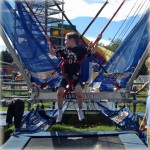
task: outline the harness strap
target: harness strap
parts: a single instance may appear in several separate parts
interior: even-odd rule
[[[63,60],[63,64],[69,64],[70,63],[69,60]],[[75,61],[75,63],[80,64],[81,64],[81,61]]]

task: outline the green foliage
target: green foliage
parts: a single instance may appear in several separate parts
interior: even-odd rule
[[[56,124],[54,125],[47,130],[50,131],[112,131],[116,130],[116,127],[114,126],[109,126],[101,125],[93,127],[79,128],[65,124],[60,125]]]
[[[139,72],[140,75],[147,75],[148,74],[148,70],[146,66],[145,67],[145,63],[144,63],[141,68]]]
[[[87,131],[112,131],[121,130],[114,125],[108,120],[100,114],[90,114],[90,110],[89,112],[86,112],[85,116],[85,120],[81,122],[78,119],[77,113],[75,114],[65,114],[63,117],[62,124],[55,124],[46,131],[50,131]],[[147,91],[143,91],[138,95],[137,96],[137,100],[141,100],[141,101],[145,102],[147,97]],[[145,103],[137,103],[136,108],[136,112],[145,112]],[[6,130],[5,131],[5,141],[9,138],[15,128],[14,129],[14,125]],[[48,107],[52,106],[52,103],[48,102],[44,103],[43,103],[45,108],[50,108]],[[133,112],[134,108],[132,103],[129,103],[130,108]],[[0,106],[0,110],[7,110],[7,106],[4,107]],[[124,106],[124,103],[119,103],[119,107],[120,107]],[[26,106],[25,110],[27,110],[27,103]],[[130,99],[132,100],[132,96]],[[140,87],[139,85],[138,90]]]
[[[6,106],[0,106],[0,111],[7,111],[8,107]]]
[[[13,61],[13,59],[8,50],[7,49],[2,51],[1,52],[1,60],[5,62],[12,63]]]
[[[117,39],[115,40],[108,45],[104,46],[106,45],[102,46],[105,47],[107,49],[112,50],[110,51],[115,52],[118,47],[121,43],[122,41],[119,39]]]
[[[15,128],[16,127],[12,126],[6,130],[5,131],[5,141],[7,141],[8,140],[12,133],[15,129]]]
[[[118,47],[119,47],[122,42],[120,39],[117,39],[113,41],[108,45],[105,45],[101,44],[101,46],[106,47],[104,48],[111,50],[109,51],[115,52]],[[147,68],[144,63],[143,65],[139,71],[139,74],[137,75],[147,75]]]

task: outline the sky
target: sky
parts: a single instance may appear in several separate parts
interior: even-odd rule
[[[126,0],[122,7],[121,8],[103,33],[102,38],[99,42],[105,44],[103,45],[108,45],[114,37],[117,38],[117,36],[122,39],[123,35],[127,35],[135,24],[136,24],[139,19],[141,15],[149,5],[150,1],[148,0]],[[64,0],[65,3],[64,6],[65,13],[66,15],[72,23],[73,24],[75,25],[77,30],[82,34],[83,32],[91,21],[106,1],[107,0]],[[121,4],[124,0],[108,0],[108,4],[107,4],[94,22],[87,31],[84,36],[90,40],[94,42],[97,37],[99,33],[100,34],[110,19]],[[0,50],[5,50],[6,48],[5,44],[4,43],[0,36]],[[7,0],[12,4],[13,4],[13,0]],[[129,27],[128,24],[132,24]],[[66,20],[65,23],[67,23]],[[115,34],[118,33],[118,35]]]

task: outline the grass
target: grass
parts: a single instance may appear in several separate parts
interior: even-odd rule
[[[18,92],[14,91],[16,92],[11,92],[3,91],[3,96],[10,96],[14,95],[19,96],[27,96],[29,94],[26,92]]]
[[[105,118],[104,120],[104,117],[100,114],[85,114],[85,120],[81,122],[78,119],[78,118],[77,114],[65,114],[63,117],[62,124],[55,124],[47,130],[50,131],[106,131],[115,130],[117,129],[116,126],[113,125],[112,122],[111,122]]]
[[[118,128],[109,121],[108,120],[103,118],[102,115],[96,114],[86,114],[85,117],[86,119],[84,121],[80,122],[78,119],[77,114],[74,114],[72,115],[67,114],[63,116],[62,124],[55,124],[48,129],[47,131],[64,131],[62,132],[69,131],[111,131],[118,130]],[[11,134],[14,130],[15,129],[14,126],[13,126],[5,130],[5,141],[9,138]]]
[[[50,129],[49,127],[48,131],[112,131],[113,129],[113,131],[117,128],[113,126],[109,127],[111,126],[103,126],[105,125],[97,126],[92,128],[92,127],[79,128],[69,125],[64,124],[60,125],[53,125]]]

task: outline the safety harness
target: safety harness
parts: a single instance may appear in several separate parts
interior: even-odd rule
[[[75,62],[73,59],[71,55],[68,55],[67,59],[69,60],[66,60],[62,57],[61,56],[59,53],[58,54],[56,49],[55,53],[57,53],[57,56],[61,58],[61,62],[59,63],[55,69],[52,74],[53,74],[58,70],[56,69],[61,68],[62,72],[62,75],[68,84],[68,85],[72,85],[70,86],[68,87],[72,87],[73,82],[74,84],[74,80],[78,80],[77,79],[81,73],[81,70],[79,70],[76,75],[73,76],[73,79],[68,79],[65,73],[64,67],[62,67],[66,64],[76,63],[80,65],[81,65],[84,60],[91,55],[91,51],[90,48],[87,52],[87,53],[81,61],[78,61],[76,57]],[[42,89],[48,85],[48,84],[51,80],[51,78],[48,82],[42,83],[39,87]],[[65,53],[67,53],[70,51],[67,49],[65,49]],[[71,91],[71,90],[72,89],[68,90]],[[81,67],[79,68],[81,69]]]
[[[81,65],[86,58],[87,58],[89,54],[86,54],[83,58],[83,59],[79,61],[78,59],[77,61],[77,57],[73,57],[77,55],[72,55],[72,52],[68,54],[67,59],[66,61],[64,58],[60,58],[62,59],[61,67],[60,65],[61,69],[63,78],[64,78],[68,85],[66,88],[65,92],[64,93],[64,98],[66,94],[71,92],[73,89],[73,84],[77,79],[78,81],[80,74],[81,76]],[[71,78],[69,77],[68,76],[65,72],[64,65],[67,64],[72,64],[74,63],[79,64],[80,66],[80,70],[77,70],[79,71],[75,73],[77,74],[73,74]]]

